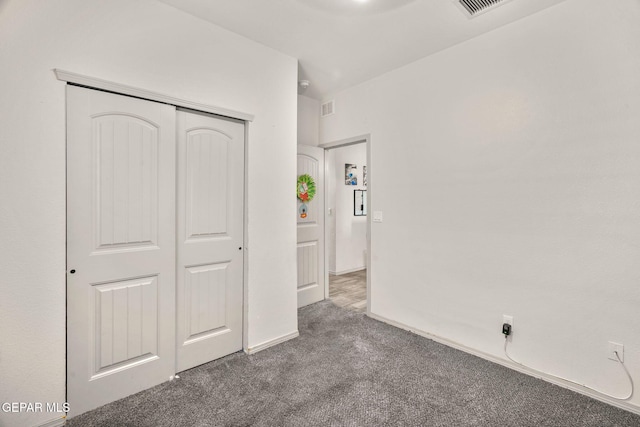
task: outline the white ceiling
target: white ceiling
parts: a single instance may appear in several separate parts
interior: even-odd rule
[[[311,85],[304,94],[321,100],[331,94],[374,77],[557,4],[565,0],[513,0],[472,19],[468,18],[452,0],[159,0],[179,9],[299,59],[299,79],[309,80]]]

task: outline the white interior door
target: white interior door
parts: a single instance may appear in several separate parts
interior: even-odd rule
[[[166,381],[175,371],[175,108],[167,105],[73,86],[67,86],[67,374],[67,394],[73,416]]]
[[[182,371],[242,349],[243,263],[244,137],[244,122],[193,112],[178,110],[178,255],[177,278],[177,372]]]
[[[324,279],[325,275],[324,256],[324,150],[317,147],[298,145],[297,168],[298,177],[304,174],[310,175],[315,182],[316,192],[312,200],[308,202],[304,202],[298,199],[297,208],[297,270],[298,308],[307,305],[323,300],[325,296],[325,288]]]

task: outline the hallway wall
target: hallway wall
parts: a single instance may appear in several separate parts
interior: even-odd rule
[[[342,274],[366,268],[365,252],[367,243],[366,234],[367,216],[354,216],[353,212],[354,206],[354,190],[366,190],[363,180],[363,168],[366,164],[366,144],[363,143],[329,150],[329,172],[331,179],[329,186],[329,204],[332,214],[329,218],[329,273],[334,274]],[[358,185],[345,185],[345,163],[357,165],[357,179]]]
[[[317,146],[319,142],[319,129],[320,103],[316,100],[303,95],[298,95],[297,118],[297,143],[303,145]]]

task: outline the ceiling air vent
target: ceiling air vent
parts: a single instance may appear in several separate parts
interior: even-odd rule
[[[466,15],[470,17],[474,17],[495,8],[508,2],[510,0],[454,0],[455,3],[464,11]]]
[[[335,113],[335,107],[334,100],[331,100],[321,105],[321,117],[324,117]]]

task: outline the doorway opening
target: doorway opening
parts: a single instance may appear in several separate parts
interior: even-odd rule
[[[325,149],[325,232],[326,298],[331,300],[336,305],[359,312],[370,313],[371,229],[370,207],[371,197],[370,135],[364,135],[319,146]]]

